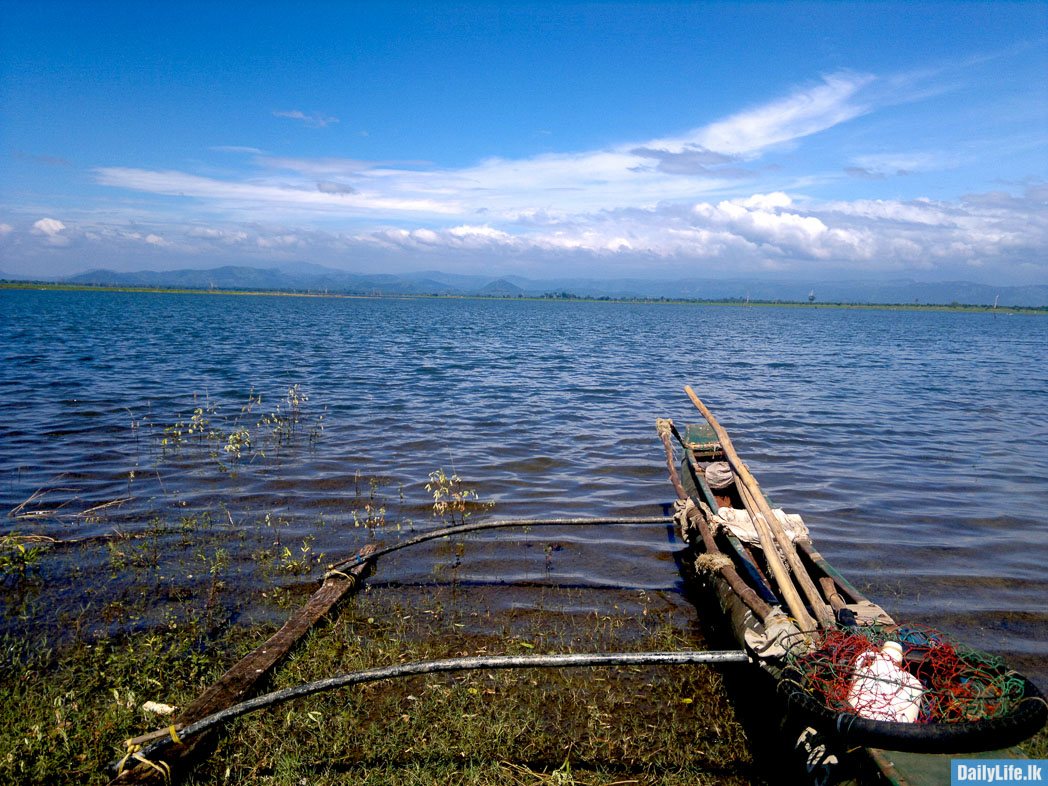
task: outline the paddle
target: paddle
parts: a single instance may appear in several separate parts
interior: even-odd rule
[[[746,509],[754,523],[770,569],[794,617],[803,628],[813,628],[815,623],[808,614],[788,575],[775,547],[776,542],[780,546],[821,625],[826,628],[834,623],[833,613],[823,600],[800,560],[795,547],[772,512],[757,483],[735,450],[727,433],[705,405],[696,395],[690,386],[685,386],[685,391],[716,433],[722,449],[734,473]]]

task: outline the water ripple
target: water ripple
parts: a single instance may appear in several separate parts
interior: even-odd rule
[[[41,488],[59,488],[52,500],[70,512],[125,496],[135,497],[117,520],[56,519],[31,525],[34,531],[76,537],[113,531],[145,532],[155,516],[177,520],[206,510],[246,552],[313,537],[316,550],[341,555],[368,541],[434,525],[426,479],[439,466],[462,477],[501,516],[661,515],[672,494],[653,427],[655,417],[673,416],[680,426],[697,418],[681,392],[690,383],[720,418],[765,489],[778,504],[803,514],[821,551],[894,613],[969,635],[990,650],[1017,654],[1042,681],[1048,670],[1048,615],[1043,614],[1048,558],[1048,351],[1044,317],[878,310],[822,310],[501,301],[320,299],[131,293],[0,291],[0,402],[0,504],[8,511]],[[536,586],[493,592],[491,602],[526,608],[548,603],[540,585],[680,590],[666,529],[651,529],[513,533],[467,541],[456,580],[486,587],[525,579]],[[242,422],[254,424],[296,383],[309,395],[303,421],[323,415],[323,433],[274,448],[231,473],[221,472],[206,446],[167,456],[157,447],[166,430],[202,407],[229,423],[258,395]],[[456,570],[452,551],[424,550],[401,554],[383,567],[385,580],[441,581]],[[246,557],[237,566],[247,599],[267,582]],[[70,557],[104,575],[109,555],[100,548]],[[382,517],[374,533],[360,522]]]

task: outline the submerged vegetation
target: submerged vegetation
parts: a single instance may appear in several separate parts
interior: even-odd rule
[[[263,406],[261,394],[249,393],[247,401],[232,418],[220,415],[216,404],[206,398],[187,416],[179,415],[177,420],[159,433],[150,419],[144,422],[160,452],[161,458],[176,456],[189,449],[203,453],[215,461],[220,472],[228,472],[243,460],[250,462],[257,457],[266,458],[266,450],[277,451],[284,446],[293,444],[304,419],[304,406],[309,398],[298,383],[288,388],[285,396],[268,413]],[[323,432],[323,412],[312,417],[308,423],[308,442],[313,447]],[[143,428],[143,421],[133,421],[133,428]]]
[[[507,783],[750,783],[760,780],[742,730],[727,702],[721,677],[710,668],[611,667],[581,670],[522,670],[419,677],[340,690],[281,705],[237,720],[223,735],[214,754],[195,773],[190,783],[339,783],[348,780],[379,784],[430,783],[502,784]],[[258,645],[272,629],[258,626],[206,634],[201,620],[103,641],[79,640],[59,650],[4,640],[0,677],[0,778],[6,783],[106,782],[100,768],[122,755],[121,740],[165,724],[165,719],[142,708],[149,701],[182,708],[237,658]],[[441,592],[395,598],[375,589],[349,601],[331,625],[313,632],[266,686],[275,689],[362,668],[441,657],[562,651],[677,649],[692,646],[682,633],[660,622],[655,597],[643,600],[653,611],[637,620],[598,614],[556,620],[537,613],[500,616],[450,605]]]
[[[462,479],[454,472],[449,478],[443,467],[429,474],[429,481],[424,488],[433,495],[432,516],[440,518],[447,525],[464,524],[474,510],[486,510],[493,507],[493,503],[482,503],[476,490],[464,488]]]
[[[327,555],[317,543],[334,527],[369,541],[383,532],[415,527],[406,512],[454,525],[493,507],[456,472],[437,468],[413,495],[429,501],[412,507],[382,479],[355,474],[339,518],[321,514],[308,522],[275,508],[244,512],[235,507],[233,496],[218,495],[203,507],[176,491],[180,473],[201,474],[232,491],[252,473],[279,470],[279,461],[315,444],[323,436],[322,413],[310,409],[307,391],[295,383],[269,408],[255,392],[229,412],[205,395],[165,424],[155,411],[131,416],[131,434],[149,460],[128,470],[123,497],[95,504],[72,481],[39,491],[8,514],[12,528],[0,541],[4,621],[0,644],[0,781],[7,783],[106,783],[105,766],[123,755],[123,740],[170,722],[162,712],[184,707],[241,657],[263,641],[312,594],[327,564],[347,554]],[[596,783],[749,783],[759,779],[742,730],[732,714],[719,673],[708,667],[612,667],[597,669],[482,672],[375,683],[281,705],[236,721],[221,734],[215,751],[190,778],[191,783],[334,783],[352,779],[370,783],[569,784]],[[348,671],[415,660],[467,655],[695,648],[702,641],[671,623],[669,605],[655,593],[627,592],[631,605],[590,612],[492,610],[484,589],[462,585],[458,574],[468,552],[462,539],[437,547],[432,581],[421,587],[384,581],[381,561],[376,578],[295,649],[263,688],[275,689]],[[560,597],[585,591],[550,587],[537,591],[554,604],[586,605],[592,600]],[[138,486],[154,476],[156,497],[136,498]],[[553,548],[535,549],[549,574]]]
[[[285,386],[271,407],[254,391],[228,410],[206,396],[192,398],[181,415],[131,414],[131,437],[145,455],[119,482],[121,495],[101,502],[70,477],[38,491],[8,513],[8,531],[0,537],[0,609],[0,782],[16,784],[107,783],[104,767],[124,754],[123,740],[169,723],[169,710],[185,707],[227,669],[271,635],[313,593],[328,564],[349,554],[331,554],[323,542],[334,531],[367,543],[425,519],[453,525],[492,508],[470,482],[439,467],[410,491],[357,470],[332,509],[297,517],[276,504],[237,503],[242,484],[281,478],[281,464],[323,439],[323,410],[315,410],[301,384]],[[706,666],[481,672],[419,677],[340,690],[281,705],[239,719],[222,732],[214,752],[189,779],[189,783],[318,784],[358,781],[373,784],[736,784],[774,782],[769,763],[756,753],[766,741],[749,735],[728,697],[731,677]],[[379,562],[377,575],[298,646],[262,688],[272,690],[359,669],[425,659],[476,655],[695,649],[706,646],[698,629],[681,625],[665,596],[641,590],[602,590],[597,601],[582,588],[539,586],[539,608],[494,610],[487,589],[459,581],[467,544],[460,539],[437,548],[430,582],[399,583],[390,562]],[[202,475],[216,490],[205,502],[180,495],[177,480],[188,472]],[[1048,755],[1045,732],[1026,745],[1032,756]],[[549,543],[534,551],[550,575],[554,549]]]

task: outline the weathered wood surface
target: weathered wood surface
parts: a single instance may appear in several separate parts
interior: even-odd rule
[[[669,434],[676,431],[673,424],[672,420],[656,418],[656,429],[665,449],[667,466],[671,482],[680,500],[686,500],[688,496],[682,484],[676,467],[676,463]]]
[[[733,593],[741,599],[757,616],[763,622],[767,622],[775,610],[754,591],[738,573],[733,565],[725,565],[718,568],[718,572],[728,583]],[[696,508],[689,510],[689,520],[698,530],[708,554],[724,554],[717,547],[703,512]]]
[[[750,512],[769,568],[781,593],[792,615],[802,629],[810,629],[815,627],[815,622],[808,613],[788,574],[774,543],[785,541],[783,548],[785,553],[794,548],[783,531],[780,539],[776,527],[781,531],[776,518],[770,512],[759,517]],[[727,459],[740,482],[738,486],[741,494],[750,481],[755,482],[736,452],[727,433],[708,409],[688,385],[685,390],[691,400],[704,416],[716,434]],[[763,495],[759,491],[755,494],[763,500]],[[827,608],[827,613],[832,620],[832,614]],[[747,498],[743,495],[744,503]]]
[[[828,627],[833,625],[835,621],[834,615],[825,602],[800,559],[797,549],[785,532],[764,496],[754,480],[755,491],[744,485],[740,489],[744,504],[751,518],[756,522],[763,520],[776,522],[769,528],[779,545],[788,544],[782,547],[782,551],[793,572],[793,578],[803,591],[821,625]]]
[[[356,590],[371,571],[373,564],[369,561],[359,562],[340,574],[330,573],[304,606],[294,613],[276,633],[233,666],[176,717],[174,724],[176,730],[246,699],[283,659],[299,640],[334,608],[342,599]],[[185,744],[171,746],[162,757],[174,776],[187,768],[206,744],[213,740],[212,734],[204,734]],[[149,783],[164,783],[165,779],[159,770],[131,759],[123,772],[113,779],[112,784]],[[364,559],[377,548],[369,543],[357,553]],[[164,730],[135,738],[132,742],[169,733]]]
[[[718,572],[728,583],[734,593],[755,613],[762,622],[768,619],[773,610],[740,576],[733,565],[724,565],[718,568]],[[680,499],[687,500],[688,496],[681,482],[676,467],[669,435],[673,429],[672,421],[657,419],[656,427],[665,449],[671,481]],[[696,508],[691,508],[688,513],[688,521],[694,525],[701,535],[706,552],[712,554],[720,554],[703,512]]]
[[[805,553],[815,566],[827,576],[832,578],[837,591],[851,603],[857,603],[869,600],[860,592],[831,565],[826,560],[814,547],[810,539],[805,538],[798,540],[795,544],[799,550]]]
[[[832,578],[824,577],[819,580],[824,593],[828,599],[832,609],[836,612],[846,608],[846,601],[838,592],[835,584]]]

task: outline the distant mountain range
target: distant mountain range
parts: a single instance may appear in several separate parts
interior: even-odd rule
[[[389,296],[442,295],[512,297],[535,297],[551,294],[564,294],[577,297],[623,299],[642,298],[807,302],[812,292],[817,302],[868,304],[933,304],[992,305],[996,298],[1001,306],[1048,306],[1048,285],[994,286],[961,281],[928,283],[909,280],[871,281],[839,281],[727,279],[651,280],[632,278],[602,280],[583,278],[535,280],[514,276],[461,275],[432,271],[398,274],[358,274],[302,262],[271,268],[230,266],[208,269],[124,272],[94,270],[61,279],[61,283],[124,287],[286,291]],[[25,280],[26,276],[11,276],[0,273],[0,279]]]

